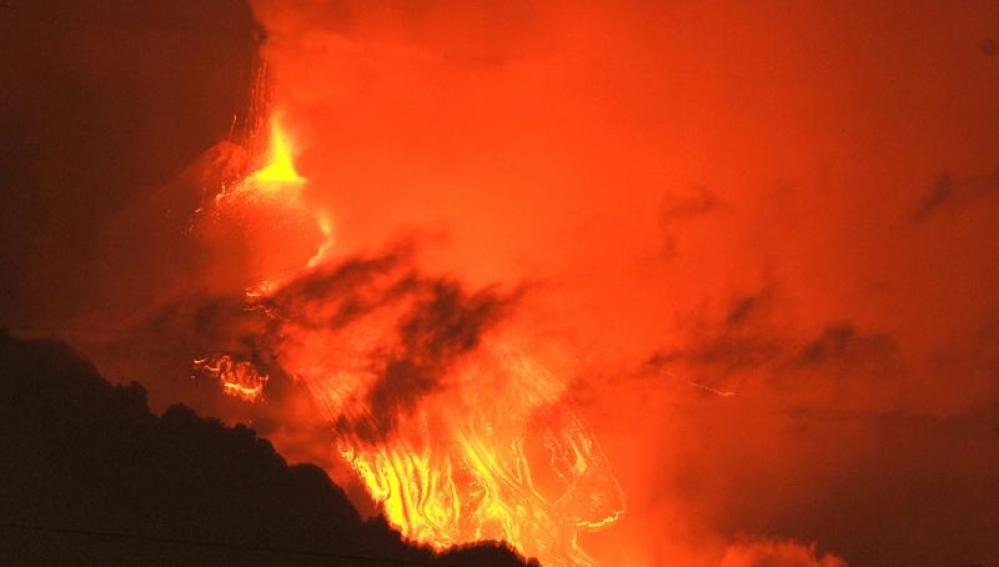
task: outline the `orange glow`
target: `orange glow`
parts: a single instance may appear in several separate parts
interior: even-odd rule
[[[249,297],[266,295],[266,290],[278,287],[285,278],[293,277],[304,265],[313,266],[320,262],[331,249],[334,241],[334,223],[327,211],[306,201],[303,194],[307,179],[299,174],[294,159],[296,147],[282,120],[283,113],[278,108],[260,123],[267,125],[250,134],[231,159],[241,166],[247,162],[261,166],[222,182],[211,203],[198,211],[204,221],[196,227],[220,254],[225,255],[239,249],[247,251],[249,256],[231,261],[248,261],[240,269],[240,278],[248,287],[247,293]],[[242,152],[252,152],[260,147],[260,156],[243,157]]]
[[[297,193],[289,200],[252,200],[256,207],[276,207],[277,211],[309,210],[311,218],[323,241],[297,272],[266,278],[246,292],[244,311],[264,317],[274,363],[316,401],[325,421],[335,426],[337,452],[356,474],[387,517],[407,538],[438,548],[486,540],[505,541],[524,554],[542,559],[546,565],[578,566],[595,564],[576,542],[580,530],[598,530],[615,522],[624,511],[623,495],[598,444],[564,400],[565,384],[531,357],[490,338],[476,348],[449,356],[456,361],[443,371],[447,386],[422,397],[414,404],[394,408],[386,419],[370,402],[380,385],[383,357],[404,348],[396,335],[416,309],[442,301],[462,301],[462,293],[440,283],[430,285],[408,272],[402,256],[393,255],[372,279],[339,283],[342,271],[358,267],[338,264],[332,256],[332,214],[318,207],[306,208]],[[262,400],[268,378],[264,370],[224,352],[194,362],[197,368],[220,381],[224,393],[251,402]],[[270,162],[238,185],[246,190],[262,187],[268,194],[287,183],[304,184],[291,159],[291,141],[272,117]],[[321,323],[328,314],[360,309],[359,300],[385,303],[368,314],[343,324]],[[416,359],[433,358],[434,343],[417,347]],[[431,325],[460,325],[472,313],[464,313]],[[281,256],[283,249],[277,242],[269,253]],[[449,365],[433,361],[420,363],[435,368]],[[219,206],[231,202],[223,192]],[[367,299],[351,298],[361,292]]]
[[[992,259],[999,248],[999,2],[550,2],[251,0],[195,3],[170,30],[64,33],[18,24],[9,44],[47,64],[16,57],[2,99],[15,140],[0,151],[0,176],[14,183],[1,211],[0,325],[15,332],[66,335],[111,378],[142,380],[157,411],[178,402],[230,423],[252,423],[286,460],[321,465],[364,515],[382,513],[409,538],[437,546],[498,537],[549,564],[655,567],[813,566],[827,552],[855,565],[993,565],[999,534],[999,490],[999,263]],[[157,57],[111,48],[140,37],[163,48]],[[61,49],[21,48],[53,38]],[[191,359],[205,357],[191,381]],[[218,16],[238,7],[239,20]]]
[[[359,474],[372,497],[381,504],[388,519],[410,538],[437,547],[487,540],[504,540],[526,555],[538,557],[547,565],[589,565],[593,562],[575,540],[580,529],[599,529],[615,522],[623,512],[622,496],[601,449],[570,410],[557,400],[558,381],[530,359],[493,346],[455,377],[456,390],[420,407],[388,442],[372,443],[356,436],[342,436],[338,444],[342,456]],[[315,375],[309,385],[330,409],[343,404],[337,397],[337,387]],[[341,382],[346,375],[328,375]],[[366,380],[365,376],[353,376],[347,379]]]
[[[253,365],[245,361],[234,361],[229,355],[223,355],[208,359],[199,359],[194,361],[195,368],[218,379],[225,394],[250,402],[255,402],[261,400],[264,386],[268,379],[267,375],[262,375],[257,372]]]

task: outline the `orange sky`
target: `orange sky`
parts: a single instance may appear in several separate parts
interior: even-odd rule
[[[855,565],[931,565],[999,559],[999,517],[980,503],[996,496],[999,309],[996,216],[999,199],[999,62],[985,41],[999,33],[999,8],[993,3],[760,3],[738,7],[689,3],[503,4],[453,2],[313,4],[298,11],[276,2],[257,2],[255,12],[271,35],[263,53],[274,79],[274,97],[301,145],[300,170],[310,181],[309,199],[333,210],[340,250],[368,250],[406,231],[420,231],[429,241],[426,263],[473,284],[535,282],[518,325],[565,376],[606,448],[629,497],[630,513],[622,524],[587,541],[610,564],[713,564],[732,541],[792,538],[835,553]],[[718,396],[692,383],[737,395]]]
[[[258,0],[252,11],[269,36],[262,49],[272,98],[295,145],[304,204],[330,211],[337,258],[378,251],[407,235],[420,241],[420,268],[476,289],[493,284],[529,289],[505,333],[564,380],[569,398],[602,444],[627,496],[628,512],[616,527],[583,537],[583,545],[607,565],[837,566],[835,556],[854,566],[993,564],[999,557],[999,400],[999,103],[999,4],[989,1],[677,3],[673,2],[355,2]],[[186,374],[195,340],[170,326],[189,323],[183,310],[159,312],[179,290],[240,291],[255,279],[246,266],[298,265],[309,258],[319,235],[298,209],[229,219],[198,233],[193,209],[204,197],[201,174],[234,149],[222,144],[186,166],[157,169],[157,183],[131,191],[102,222],[85,254],[56,270],[21,247],[11,297],[33,297],[1,312],[4,323],[71,334],[116,379],[148,374],[152,400],[160,405],[178,399],[227,418],[239,411],[213,394],[162,377]],[[188,109],[188,126],[160,103],[131,109],[142,148],[165,163],[192,161],[168,146],[176,128],[200,128],[212,113]],[[65,191],[67,201],[44,214],[59,228],[88,202],[85,192],[44,179],[72,179],[69,167],[37,174],[47,203]],[[69,56],[108,89],[119,79],[116,50],[97,45]],[[257,414],[259,430],[284,435],[285,451],[312,457],[321,424],[303,423],[295,435]],[[196,94],[242,75],[177,65],[169,80]],[[129,325],[153,312],[130,346],[108,347],[104,331]],[[35,247],[58,259],[65,242],[49,229]],[[120,158],[90,157],[98,165],[141,163],[123,142]],[[214,129],[201,139],[220,141],[231,118],[223,115]],[[165,59],[189,44],[163,39]]]

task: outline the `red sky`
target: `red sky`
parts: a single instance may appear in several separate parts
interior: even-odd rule
[[[628,513],[617,526],[584,537],[583,544],[608,565],[836,565],[831,553],[852,565],[954,566],[999,560],[999,397],[999,75],[999,4],[988,1],[683,3],[673,2],[308,2],[294,5],[275,0],[253,2],[253,13],[269,35],[263,49],[274,99],[296,144],[307,204],[331,211],[338,256],[378,250],[405,234],[422,242],[421,269],[455,278],[471,287],[530,285],[508,333],[565,381],[568,396],[602,443],[628,499]],[[174,244],[198,196],[187,181],[133,193],[88,254],[89,295],[69,294],[73,321],[40,325],[89,336],[99,313],[132,313],[193,280],[239,290],[245,281],[216,281],[209,262],[190,262]],[[167,351],[140,362],[96,348],[92,352],[111,374],[187,365]],[[57,290],[67,278],[24,259],[43,286]],[[154,401],[192,396],[158,381],[151,386]],[[214,250],[227,272],[260,249],[226,254]],[[97,48],[79,56],[91,68],[115,70]],[[254,237],[272,244],[291,237],[277,229]],[[143,117],[170,111],[157,106],[135,111]],[[8,308],[7,321],[31,319]],[[165,221],[163,203],[177,206]]]
[[[569,381],[615,464],[632,510],[622,525],[590,538],[598,556],[632,564],[711,563],[732,540],[793,538],[832,552],[857,565],[936,565],[999,560],[999,516],[983,502],[996,500],[999,312],[996,215],[999,210],[999,61],[994,54],[999,8],[993,3],[756,3],[739,7],[690,3],[502,4],[451,2],[322,4],[296,12],[277,2],[259,2],[255,12],[272,36],[263,53],[272,66],[276,101],[303,146],[300,167],[313,189],[310,198],[332,210],[341,249],[367,249],[406,229],[434,233],[428,263],[473,284],[540,282],[519,323]],[[737,395],[717,396],[691,382]]]

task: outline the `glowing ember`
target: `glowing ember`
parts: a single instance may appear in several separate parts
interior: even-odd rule
[[[564,384],[532,358],[500,343],[493,332],[513,311],[520,292],[501,293],[492,289],[468,293],[456,281],[419,274],[409,250],[398,249],[377,257],[335,262],[329,258],[333,223],[327,210],[309,211],[324,240],[299,273],[267,280],[246,293],[245,317],[257,319],[253,334],[237,344],[253,345],[247,353],[220,353],[194,364],[204,372],[219,379],[226,393],[250,401],[260,400],[269,375],[288,376],[314,400],[334,429],[338,452],[357,474],[389,519],[406,537],[438,548],[484,540],[502,540],[550,565],[589,565],[594,563],[576,543],[579,529],[598,529],[613,523],[623,512],[623,497],[599,446],[564,401]],[[241,183],[246,188],[304,184],[293,165],[290,142],[275,118],[271,123],[269,163]]]
[[[207,359],[199,359],[194,361],[195,368],[218,379],[222,386],[224,393],[251,402],[258,401],[262,395],[264,385],[269,377],[259,374],[253,365],[245,361],[234,361],[229,355],[222,355]]]

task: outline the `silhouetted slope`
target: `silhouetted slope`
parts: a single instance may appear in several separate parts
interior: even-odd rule
[[[485,546],[458,550],[437,558],[429,551],[408,545],[380,519],[363,521],[342,492],[319,468],[306,465],[288,466],[270,444],[245,427],[228,428],[216,420],[201,418],[184,406],[172,406],[160,417],[150,414],[141,385],[112,386],[87,362],[62,343],[51,341],[24,341],[0,332],[0,565],[403,565],[407,564],[507,566],[522,565],[513,552],[501,547]]]

